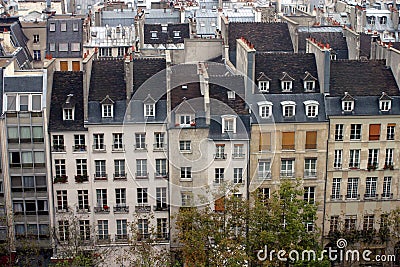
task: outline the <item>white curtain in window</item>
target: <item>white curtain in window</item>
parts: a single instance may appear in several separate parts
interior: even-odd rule
[[[44,153],[43,151],[35,151],[34,154],[35,159],[35,163],[43,163],[45,162],[45,158]]]
[[[43,130],[42,126],[34,126],[32,127],[33,129],[33,137],[36,138],[43,138]]]
[[[30,163],[34,162],[32,160],[32,152],[28,151],[29,152],[22,152],[22,163]]]
[[[41,109],[41,95],[32,95],[32,110],[36,111],[40,111]]]
[[[8,138],[11,139],[17,139],[18,137],[18,128],[16,127],[8,127]]]
[[[21,127],[20,128],[21,134],[21,138],[24,139],[30,139],[31,137],[31,130],[29,126],[23,126]]]

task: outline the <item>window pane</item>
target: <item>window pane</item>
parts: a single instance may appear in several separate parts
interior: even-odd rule
[[[38,111],[36,110],[41,110],[41,95],[33,95],[32,98],[32,110]]]

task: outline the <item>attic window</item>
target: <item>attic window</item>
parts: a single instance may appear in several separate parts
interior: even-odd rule
[[[309,101],[304,101],[306,116],[310,118],[314,118],[318,116],[318,111],[319,103],[317,101],[313,100],[307,100]]]
[[[78,23],[73,23],[73,31],[79,31],[79,28]]]
[[[269,81],[259,81],[258,85],[260,93],[261,92],[269,92]]]
[[[56,31],[56,27],[55,23],[50,23],[49,31],[51,32],[55,32]]]
[[[187,85],[183,85],[182,84],[181,89],[186,90],[188,89]]]
[[[151,34],[151,39],[158,39],[158,34],[157,36],[158,32],[156,31],[152,31],[150,32]]]
[[[168,31],[168,27],[165,25],[163,25],[162,28],[162,32],[164,32],[164,33]]]
[[[315,81],[304,81],[304,88],[306,92],[313,92],[315,89]]]
[[[112,118],[113,116],[113,105],[111,104],[102,104],[102,117],[105,118]]]
[[[379,107],[380,111],[390,111],[391,108],[392,98],[389,96],[384,92],[383,92],[381,97],[379,99]]]
[[[151,104],[144,104],[144,116],[147,117],[154,117],[155,115],[155,104],[153,103],[149,103]]]
[[[233,132],[231,133],[236,133],[236,116],[232,115],[223,115],[222,117],[221,115],[222,121],[222,133]]]
[[[184,115],[180,115],[179,120],[179,125],[182,127],[190,127],[193,123],[191,115],[186,115],[186,114]]]
[[[266,101],[262,101],[257,103],[259,107],[259,116],[262,118],[267,118],[271,117],[272,113],[272,106],[273,106],[272,102]]]
[[[348,112],[353,111],[354,107],[354,101],[342,101],[342,109],[343,111],[347,111]]]
[[[292,81],[283,81],[281,82],[282,92],[291,92],[292,90]]]
[[[64,108],[63,111],[63,120],[74,120],[74,108]]]
[[[174,38],[180,38],[180,31],[174,31]]]
[[[282,109],[282,113],[284,117],[291,117],[295,116],[295,109],[296,103],[293,101],[283,101],[282,103],[281,101]]]
[[[235,99],[235,92],[233,91],[228,91],[227,94],[228,99],[232,99],[230,100]]]

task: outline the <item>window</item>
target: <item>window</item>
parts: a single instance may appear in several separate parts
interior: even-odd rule
[[[155,104],[144,104],[144,111],[145,117],[154,117],[155,115]]]
[[[157,35],[157,31],[153,31],[149,32],[151,33],[151,39],[158,39]]]
[[[18,110],[16,108],[16,103],[17,95],[7,95],[7,111],[14,111]]]
[[[192,179],[191,167],[181,167],[181,174],[180,178],[183,179]]]
[[[59,43],[59,52],[68,52],[68,43]]]
[[[143,205],[148,203],[148,197],[147,188],[137,188],[137,202],[139,205]]]
[[[98,208],[103,209],[103,207],[107,206],[107,189],[96,189],[97,209]]]
[[[378,166],[379,149],[369,149],[368,158],[368,168],[376,169]]]
[[[68,203],[67,194],[67,190],[57,190],[56,194],[57,196],[57,211],[68,211]]]
[[[136,144],[135,145],[135,149],[139,150],[139,149],[141,150],[146,149],[146,145],[145,141],[146,135],[145,133],[136,133],[135,136],[135,140]]]
[[[50,42],[49,47],[50,52],[55,52],[56,50],[56,44],[55,43],[51,43]]]
[[[372,231],[374,226],[374,215],[366,215],[364,216],[363,229],[365,231]]]
[[[304,190],[304,201],[309,202],[307,203],[314,204],[315,202],[315,187],[305,187]]]
[[[148,219],[139,219],[138,222],[138,238],[139,240],[149,238],[149,230]]]
[[[66,170],[65,159],[55,159],[55,176],[57,177],[61,177],[66,176]]]
[[[361,138],[361,133],[362,125],[360,124],[351,124],[350,140],[360,140]]]
[[[180,115],[179,118],[180,126],[183,127],[190,127],[192,122],[191,116],[189,115]]]
[[[88,194],[88,190],[78,190],[78,209],[81,210],[89,210],[89,203]]]
[[[39,43],[40,40],[39,35],[35,34],[33,36],[33,43]]]
[[[315,81],[304,81],[304,88],[305,92],[313,92],[315,88]]]
[[[164,210],[166,209],[168,205],[167,204],[167,191],[166,187],[157,187],[156,190],[156,210]]]
[[[215,184],[220,184],[224,182],[224,168],[215,168],[215,172],[214,181]]]
[[[123,57],[126,53],[127,55],[127,48],[123,47],[118,47],[117,53],[118,55],[118,57]]]
[[[93,134],[94,144],[93,148],[95,149],[93,150],[105,150],[104,139],[104,134]]]
[[[116,220],[117,228],[116,240],[126,240],[128,238],[127,227],[127,220],[125,219],[121,219],[123,220]]]
[[[280,173],[281,177],[293,177],[294,175],[294,159],[282,159],[281,162],[281,168]]]
[[[223,212],[225,209],[225,197],[219,197],[221,198],[217,198],[214,202],[214,211],[217,212]]]
[[[34,143],[42,143],[44,142],[43,131],[43,127],[41,126],[32,126],[32,130],[33,140]]]
[[[350,152],[349,164],[349,168],[354,168],[358,169],[360,166],[360,150],[355,150],[351,149]]]
[[[179,141],[179,147],[181,152],[190,152],[191,150],[191,141]]]
[[[394,140],[395,134],[395,128],[396,124],[391,123],[393,124],[388,124],[387,127],[387,140]]]
[[[292,89],[292,81],[281,81],[281,84],[282,92],[290,92]]]
[[[71,43],[71,51],[74,52],[79,52],[81,49],[81,44],[79,43]]]
[[[269,118],[271,116],[272,112],[272,105],[260,105],[259,108],[259,114],[261,118]]]
[[[318,116],[318,105],[307,105],[306,108],[306,116],[312,118],[314,118]]]
[[[346,199],[357,199],[359,198],[358,191],[359,178],[348,178],[347,191]]]
[[[380,100],[379,104],[380,106],[380,110],[383,111],[390,111],[391,107],[391,101],[389,100]]]
[[[79,24],[75,22],[73,24],[73,31],[79,31]]]
[[[342,160],[343,150],[341,149],[336,149],[334,152],[334,163],[333,167],[336,168],[341,168],[342,166]]]
[[[341,178],[333,178],[332,185],[332,191],[331,200],[337,200],[342,199],[342,196],[340,195],[341,185]]]
[[[188,191],[184,191],[186,192],[181,192],[181,199],[182,205],[183,207],[187,207],[192,205],[192,200],[193,196],[192,192]]]
[[[55,23],[50,23],[49,30],[50,32],[54,32],[56,30],[56,26]]]
[[[260,92],[269,92],[269,81],[259,81],[258,83],[258,87]]]
[[[78,176],[87,176],[87,160],[85,159],[76,159],[76,163],[77,173]]]
[[[39,50],[33,50],[33,60],[38,61],[42,60],[41,59],[41,51]]]
[[[243,168],[235,168],[233,169],[234,173],[233,180],[234,184],[242,184],[243,182]]]
[[[60,25],[60,31],[64,32],[67,31],[67,26],[66,22],[62,22]]]
[[[258,178],[261,179],[270,179],[271,177],[271,171],[270,169],[271,165],[271,161],[269,160],[260,160],[258,163]]]
[[[295,132],[282,132],[282,150],[295,150]]]
[[[64,136],[62,135],[53,135],[53,151],[56,152],[61,152],[65,151],[64,140]]]
[[[116,202],[116,206],[119,207],[126,207],[126,189],[124,188],[117,188],[116,190],[115,188]]]
[[[166,239],[168,239],[168,229],[167,218],[157,218],[157,238]]]
[[[295,105],[283,105],[283,116],[286,117],[293,117],[295,114]]]
[[[342,101],[342,110],[346,112],[350,112],[353,111],[354,107],[354,101]]]
[[[105,118],[112,118],[113,116],[113,105],[111,104],[102,104],[102,117]]]
[[[180,31],[175,31],[173,32],[174,34],[174,38],[180,38]]]
[[[28,111],[29,109],[29,96],[27,95],[20,95],[19,98],[19,110],[22,111]]]
[[[21,163],[20,152],[10,152],[9,154],[10,162],[10,166],[11,168],[16,167],[21,167]]]
[[[32,168],[33,166],[33,156],[32,151],[22,151],[21,153],[22,167],[25,168]]]
[[[317,131],[307,131],[306,134],[306,140],[305,149],[316,149],[317,147]]]
[[[86,151],[85,136],[86,135],[74,135],[74,145],[73,150],[76,151]]]
[[[305,165],[304,176],[307,177],[316,177],[317,175],[316,169],[317,167],[317,159],[315,158],[306,158],[305,161]]]
[[[271,133],[269,132],[260,132],[259,149],[260,152],[266,151],[270,151],[271,149]]]
[[[21,140],[19,138],[18,127],[7,127],[7,133],[8,139],[8,143],[17,143]]]
[[[244,157],[244,153],[243,144],[234,144],[233,151],[233,157],[236,158],[242,158]]]
[[[61,220],[63,221],[58,221],[58,236],[60,241],[68,241],[69,239],[69,221],[65,220]]]
[[[113,133],[113,150],[122,150],[124,149],[123,142],[123,134],[121,133]]]
[[[154,133],[154,149],[161,150],[165,148],[165,142],[164,138],[165,134],[161,132],[157,133]]]
[[[343,141],[343,139],[344,125],[342,124],[336,124],[335,127],[335,141]]]
[[[148,177],[147,168],[147,159],[137,159],[136,162],[136,177],[139,178],[146,178]]]
[[[392,148],[388,148],[386,149],[385,160],[385,164],[384,169],[394,168],[393,167],[393,157],[394,149]]]
[[[223,144],[216,144],[216,153],[214,158],[217,159],[226,159],[226,154],[224,153],[225,151],[225,145]]]
[[[222,116],[222,133],[233,132],[231,133],[236,133],[236,118],[235,116],[225,115],[226,116]]]
[[[64,108],[63,111],[63,120],[74,120],[74,109],[72,108]]]
[[[106,168],[106,161],[104,160],[95,160],[95,179],[107,179]]]
[[[350,216],[346,216],[345,221],[345,230],[348,231],[355,231],[357,228],[357,219],[356,215],[352,215]]]
[[[100,57],[111,57],[112,55],[112,49],[110,48],[100,48]]]
[[[166,177],[167,175],[167,160],[165,159],[156,159],[156,177]]]
[[[270,197],[270,188],[259,188],[258,191],[259,189],[258,193],[258,197],[261,202],[266,203]]]
[[[80,220],[79,222],[80,236],[80,240],[85,241],[90,241],[90,221],[88,220]]]
[[[339,216],[331,216],[330,219],[330,232],[333,232],[338,231],[339,227],[338,228],[339,224]]]
[[[98,220],[97,222],[98,230],[98,234],[97,236],[98,240],[109,240],[108,222],[108,220]]]
[[[379,140],[380,138],[380,131],[381,125],[379,124],[370,124],[369,127],[369,140],[372,141]]]
[[[366,185],[365,198],[374,198],[378,195],[376,193],[377,185],[377,177],[367,177],[366,180]]]
[[[233,91],[227,91],[227,96],[229,100],[234,100],[235,98],[235,92]]]
[[[42,97],[41,95],[32,95],[32,111],[40,111],[42,107],[41,103]]]
[[[383,185],[382,198],[392,198],[391,188],[392,178],[392,177],[385,176],[384,179]]]

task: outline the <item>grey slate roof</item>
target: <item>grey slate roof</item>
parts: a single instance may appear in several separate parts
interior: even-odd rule
[[[39,76],[22,76],[4,77],[4,91],[7,92],[35,92],[39,93],[43,92],[43,76],[41,75]]]
[[[166,9],[164,13],[164,9],[149,9],[151,10],[146,10],[145,17],[145,24],[165,24],[176,23],[180,23],[180,12],[175,10],[171,13],[171,9]]]
[[[166,33],[162,31],[162,24],[144,24],[144,44],[169,44],[173,43],[174,44],[183,43],[185,38],[190,38],[189,27],[189,23],[178,23],[174,24],[168,24]],[[152,36],[152,32],[157,32],[157,37],[153,38]],[[175,32],[179,32],[179,37],[175,37]]]
[[[390,96],[400,95],[400,93],[392,72],[390,68],[386,67],[384,60],[371,60],[367,61],[347,60],[341,60],[337,61],[332,61],[330,69],[330,95],[343,97],[346,91],[354,97],[361,96],[381,96],[382,92],[386,92]]]
[[[314,54],[306,54],[300,53],[296,54],[286,53],[257,53],[255,60],[255,78],[257,79],[262,73],[271,79],[270,84],[270,93],[282,93],[281,85],[280,83],[285,71],[293,79],[292,88],[293,93],[300,93],[304,92],[303,80],[307,75],[307,71],[314,77],[318,79],[317,67]],[[315,92],[319,92],[319,83],[315,81]],[[284,93],[287,94],[292,94],[290,93]]]
[[[84,131],[88,130],[84,126],[84,116],[83,93],[83,72],[54,72],[52,93],[51,98],[49,125],[49,131]],[[69,94],[74,94],[71,98],[75,109],[74,120],[63,121],[63,106]]]
[[[137,14],[137,10],[124,10],[123,12],[102,10],[101,13],[101,26],[105,26],[107,25],[111,27],[115,27],[120,25],[123,26],[130,26],[134,24],[134,19]]]
[[[167,114],[167,105],[166,100],[162,99],[161,99],[156,102],[155,109],[155,117],[144,117],[144,105],[142,100],[133,98],[132,99],[129,104],[131,108],[130,116],[125,117],[125,122],[136,123],[161,123],[166,122]]]
[[[143,100],[147,95],[151,91],[155,93],[152,93],[154,100],[161,96],[165,94],[165,72],[161,72],[166,69],[166,60],[163,58],[133,58],[133,89],[134,95],[142,85],[146,82],[146,84],[140,89],[144,91],[143,95]],[[148,81],[152,76],[154,78]],[[153,91],[158,91],[156,93]]]

